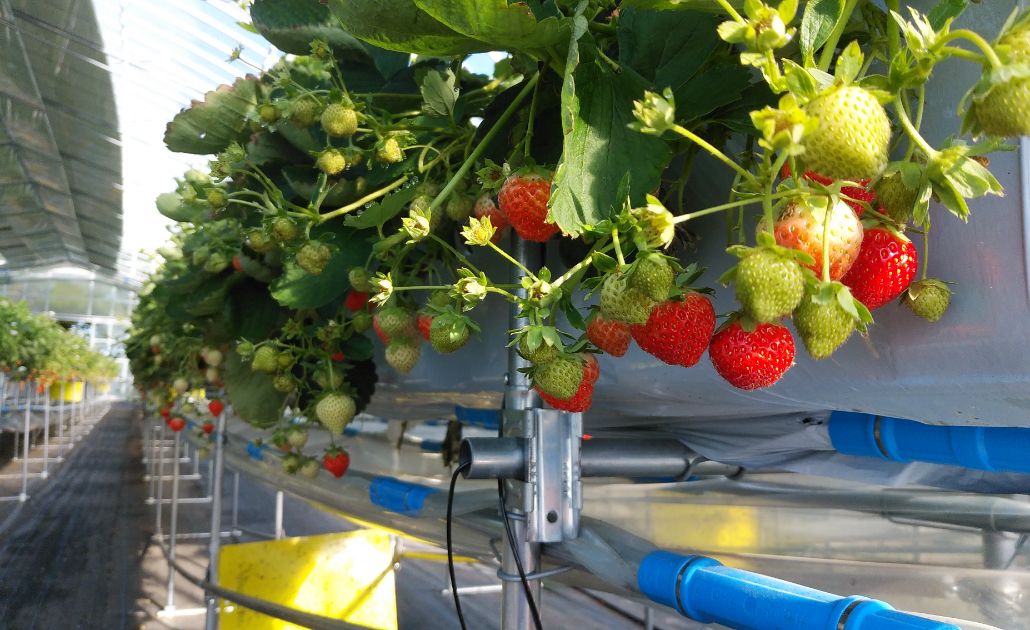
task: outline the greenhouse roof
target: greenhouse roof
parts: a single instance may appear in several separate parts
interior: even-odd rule
[[[138,231],[162,232],[163,221],[153,207],[154,195],[175,185],[171,178],[199,161],[170,154],[162,144],[164,125],[179,110],[208,91],[248,71],[245,62],[260,67],[271,52],[268,43],[235,24],[247,14],[229,2],[141,0],[0,0],[0,151],[0,262],[10,269],[70,264],[95,269],[117,269],[120,251],[134,251],[149,243]],[[238,44],[243,47],[241,61],[228,62],[229,54]],[[136,216],[123,218],[123,205]]]

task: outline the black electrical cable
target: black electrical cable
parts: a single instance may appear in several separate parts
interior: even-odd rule
[[[498,484],[500,508],[508,539],[518,571],[532,615],[536,629],[542,630],[542,624],[539,612],[532,596],[528,581],[526,575],[516,544],[509,520],[504,500],[504,485],[503,480],[498,479]]]
[[[457,467],[452,476],[450,484],[447,503],[446,522],[446,536],[448,567],[451,587],[457,614],[462,630],[467,630],[467,628],[460,603],[456,582],[453,558],[452,531],[452,515],[454,494],[456,482],[460,473],[470,465],[469,461]]]

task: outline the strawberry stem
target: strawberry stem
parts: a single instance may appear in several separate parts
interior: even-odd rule
[[[916,115],[916,119],[913,125],[917,130],[921,127],[921,123],[924,110],[925,100],[925,84],[919,86],[918,93],[918,101]],[[915,148],[915,143],[910,142],[905,155],[903,161],[909,161],[911,158]]]
[[[320,215],[319,222],[324,222],[336,217],[353,211],[399,187],[410,178],[406,175],[386,186],[352,203],[344,206],[336,210]]]
[[[896,13],[900,15],[900,0],[886,0],[885,3],[888,13],[888,17],[886,21],[886,34],[888,50],[888,59],[894,59],[900,51],[901,44],[900,39],[900,27],[896,21],[889,15],[892,13]]]
[[[923,241],[922,266],[920,280],[926,280],[927,276],[928,260],[928,234],[930,227],[930,222],[928,217],[927,217],[922,235]]]
[[[832,62],[839,40],[847,25],[853,12],[861,0],[848,0],[840,17],[835,25],[823,47],[819,60],[818,68],[827,73]]]
[[[677,124],[670,127],[673,131],[694,142],[705,149],[715,157],[729,166],[744,178],[751,184],[757,187],[759,184],[753,175],[744,169],[738,164],[715,147],[693,132]]]
[[[679,215],[673,219],[673,223],[680,223],[716,212],[767,201],[765,197],[748,199],[732,202],[711,207],[683,215]],[[788,197],[797,196],[803,194],[797,190],[789,190],[768,196],[769,201]],[[770,211],[772,206],[770,202]]]
[[[430,211],[437,209],[451,194],[459,181],[463,179],[475,162],[483,153],[531,91],[535,89],[540,77],[539,71],[529,80],[505,111],[501,115],[493,126],[485,135],[479,144],[462,164],[429,206]]]
[[[620,268],[626,265],[625,259],[622,251],[619,236],[618,229],[614,228],[612,231],[612,236],[613,242],[616,252]]]
[[[503,257],[527,274],[534,282],[538,281],[537,276],[522,264],[515,259],[506,252],[491,241],[486,244],[493,249]]]
[[[910,139],[922,149],[926,154],[928,158],[932,158],[937,153],[926,141],[912,124],[904,107],[900,101],[895,101],[895,109],[898,115],[900,121]]]
[[[727,0],[717,0],[720,5],[724,8],[733,20],[740,24],[746,24],[746,22],[735,9]]]
[[[990,44],[977,33],[971,30],[965,29],[960,29],[952,32],[938,40],[938,45],[945,44],[956,39],[966,39],[981,49],[992,68],[1000,68],[1003,64]]]
[[[480,272],[468,259],[448,243],[440,238],[436,235],[431,233],[429,237],[436,241],[444,247],[448,251],[457,257],[464,264],[475,273],[478,275]],[[503,250],[501,253],[504,254]]]

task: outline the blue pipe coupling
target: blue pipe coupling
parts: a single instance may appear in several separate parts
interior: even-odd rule
[[[897,611],[886,603],[857,596],[842,597],[765,576],[727,567],[713,559],[701,556],[684,556],[664,551],[656,551],[644,558],[638,570],[638,585],[641,591],[652,600],[677,610],[686,617],[702,623],[717,623],[739,630],[776,630],[787,628],[794,630],[959,630],[956,626]]]
[[[406,482],[389,477],[376,477],[370,482],[369,489],[370,501],[374,504],[392,511],[411,517],[416,517],[420,516],[424,501],[430,495],[438,493],[440,491],[426,486]]]
[[[995,472],[1030,473],[1030,428],[1002,427],[976,427],[928,425],[913,421],[858,413],[834,411],[830,418],[829,432],[834,449],[845,454],[872,457],[903,463],[922,462],[963,467],[969,469]]]

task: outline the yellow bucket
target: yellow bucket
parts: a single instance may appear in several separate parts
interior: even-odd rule
[[[81,380],[73,383],[58,381],[51,385],[50,390],[50,398],[57,401],[61,400],[62,386],[64,387],[64,398],[65,402],[81,402],[83,398],[84,384]]]

